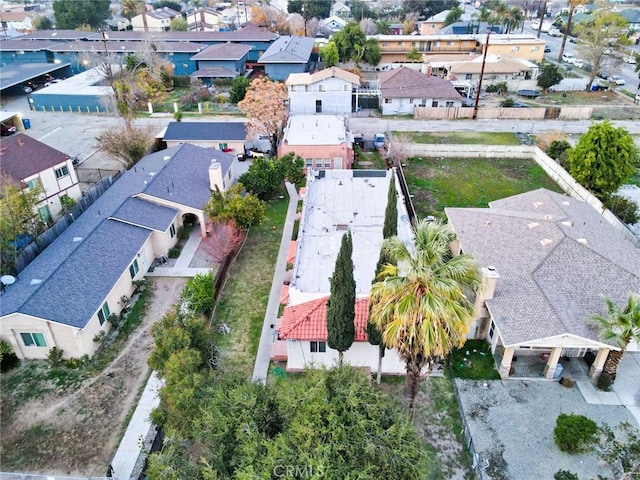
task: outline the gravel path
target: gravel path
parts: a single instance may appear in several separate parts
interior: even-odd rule
[[[483,479],[503,480],[514,479],[523,480],[552,479],[555,472],[563,468],[577,474],[580,480],[594,478],[599,474],[606,475],[610,473],[598,460],[595,452],[578,455],[568,455],[558,450],[553,439],[553,432],[557,416],[561,413],[585,415],[599,424],[606,423],[612,426],[624,421],[634,424],[634,418],[625,407],[616,405],[592,405],[585,402],[577,387],[569,389],[562,386],[557,382],[539,381],[486,381],[454,380],[464,411],[464,421],[468,425],[480,465],[485,465]]]

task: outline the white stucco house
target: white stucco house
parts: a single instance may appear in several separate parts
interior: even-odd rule
[[[413,114],[415,107],[462,107],[462,97],[449,80],[422,73],[407,67],[401,67],[380,73],[378,77],[381,92],[380,105],[383,115]]]
[[[66,196],[77,201],[82,197],[77,175],[70,156],[51,147],[25,134],[19,133],[8,137],[3,137],[0,147],[0,171],[5,180],[26,190],[41,189],[42,193],[37,208],[43,222],[50,223],[59,217],[63,209],[62,198]]]
[[[290,114],[303,114],[322,113],[350,115],[355,106],[353,92],[360,84],[359,76],[337,67],[331,67],[311,74],[307,73],[300,73],[290,74],[286,81],[288,92]]]
[[[0,339],[9,342],[18,358],[45,359],[52,346],[62,349],[65,358],[92,356],[100,345],[93,340],[99,332],[110,330],[109,315],[121,313],[121,296],[131,296],[134,291],[134,282],[143,278],[159,257],[166,255],[178,240],[177,231],[186,222],[199,223],[201,236],[206,236],[204,209],[210,198],[212,190],[220,186],[235,159],[233,155],[188,144],[184,144],[148,155],[127,171],[53,242],[21,272],[15,282],[3,289],[0,299]]]
[[[278,327],[279,343],[286,345],[286,367],[288,371],[298,371],[315,366],[334,366],[339,353],[327,346],[326,304],[330,291],[330,280],[343,236],[349,230],[353,239],[353,256],[356,291],[355,340],[351,348],[344,353],[344,362],[377,373],[378,365],[378,348],[367,341],[366,328],[369,313],[368,298],[382,241],[382,230],[390,180],[395,179],[392,171],[313,170],[309,175],[295,255],[292,279],[286,296],[283,300],[286,304]],[[404,374],[405,366],[394,350],[387,350],[381,366],[384,374]],[[398,233],[401,238],[411,242],[410,224],[402,198],[399,194],[397,204],[399,210]]]

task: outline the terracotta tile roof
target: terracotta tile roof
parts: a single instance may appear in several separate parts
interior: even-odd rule
[[[279,302],[282,305],[287,305],[289,302],[289,285],[282,285]]]
[[[279,332],[279,339],[284,339],[327,341],[327,328],[326,324],[327,304],[328,296],[322,298],[310,301],[300,304],[286,307],[283,312],[282,321]],[[356,336],[355,341],[359,342],[363,342],[367,341],[366,327],[369,315],[369,298],[357,298],[355,306],[355,318]]]
[[[295,259],[297,250],[297,241],[294,240],[290,242],[287,255],[287,263],[293,263]]]

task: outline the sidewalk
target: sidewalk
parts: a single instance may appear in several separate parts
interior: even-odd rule
[[[197,251],[202,239],[200,235],[200,227],[192,229],[188,240],[182,250],[180,255],[173,266],[156,266],[153,271],[147,272],[146,277],[193,277],[199,274],[205,274],[211,271],[211,268],[197,268],[189,267]]]
[[[286,186],[290,199],[285,223],[271,287],[267,309],[265,315],[257,354],[254,368],[252,380],[256,382],[266,383],[270,359],[271,350],[274,339],[273,330],[270,325],[275,325],[278,310],[280,302],[280,296],[286,265],[288,250],[291,239],[297,206],[299,198],[295,186],[287,182]]]

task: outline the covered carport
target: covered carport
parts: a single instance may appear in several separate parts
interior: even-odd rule
[[[18,112],[6,112],[2,111],[0,114],[0,122],[6,125],[13,125],[17,128],[18,132],[25,130],[23,123],[22,114]]]
[[[64,78],[72,76],[69,63],[30,63],[22,64],[12,63],[9,65],[0,67],[0,96],[3,98],[22,96],[26,93],[24,87],[28,86],[33,89],[44,86],[44,83],[52,78]]]

